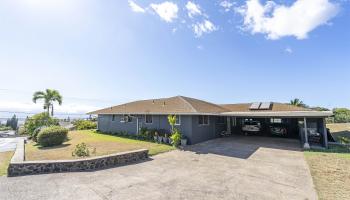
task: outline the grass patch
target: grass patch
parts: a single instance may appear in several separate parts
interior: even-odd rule
[[[0,176],[8,175],[7,174],[7,169],[11,159],[14,152],[10,151],[8,152],[0,152]]]
[[[149,155],[157,155],[155,154],[166,152],[174,149],[174,147],[168,145],[149,142],[119,137],[117,136],[109,135],[98,133],[93,130],[84,130],[80,131],[70,131],[68,134],[68,140],[61,145],[52,147],[42,147],[37,144],[33,142],[26,144],[26,160],[61,160],[78,159],[72,156],[72,153],[76,145],[83,142],[87,144],[88,147],[92,148],[96,148],[96,153],[90,156],[98,156],[127,151],[135,150],[144,148],[149,150]]]
[[[319,150],[310,150],[304,152],[305,157],[310,169],[316,189],[318,193],[319,199],[323,200],[334,199],[350,199],[350,151],[349,147],[334,145],[330,145],[329,149]],[[345,137],[350,138],[350,123],[336,123],[334,124],[327,124],[327,128],[329,128],[332,135],[337,142],[339,142],[340,137]]]
[[[339,153],[337,152],[339,149],[332,149],[328,150],[318,151],[313,150],[309,151],[305,151],[304,154],[310,169],[316,189],[318,193],[319,199],[350,199],[350,154],[348,153]]]

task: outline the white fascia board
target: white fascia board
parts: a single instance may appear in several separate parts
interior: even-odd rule
[[[229,112],[221,113],[221,115],[226,116],[246,117],[329,117],[333,115],[333,112],[331,111],[283,111],[279,112]]]
[[[100,113],[97,115],[207,115],[216,116],[220,116],[223,114],[221,113],[149,113],[141,112],[139,113]]]
[[[221,116],[225,116],[246,117],[329,117],[333,115],[333,111],[281,111],[279,112],[234,112],[212,113],[148,113],[144,112],[136,113],[100,113],[97,115],[202,115]]]

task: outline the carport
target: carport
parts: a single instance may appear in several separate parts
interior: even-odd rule
[[[277,124],[282,124],[286,128],[287,132],[283,137],[288,138],[294,138],[300,140],[303,147],[306,148],[310,148],[310,145],[328,147],[327,132],[325,119],[334,114],[330,111],[317,111],[305,108],[302,108],[286,104],[272,103],[255,103],[251,104],[240,104],[222,105],[231,110],[231,112],[221,113],[227,117],[227,132],[233,134],[243,134],[242,128],[246,123],[248,121],[252,121],[259,124],[261,128],[259,132],[253,134],[265,137],[272,137],[271,131],[271,127]]]

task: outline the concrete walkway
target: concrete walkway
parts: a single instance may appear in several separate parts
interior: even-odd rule
[[[193,146],[183,151],[177,150],[152,157],[150,161],[127,166],[92,172],[52,174],[9,178],[0,176],[0,199],[12,200],[17,199],[129,199],[241,199],[317,199],[307,164],[302,153],[299,148],[299,142],[294,140],[254,137],[234,137],[217,139]]]

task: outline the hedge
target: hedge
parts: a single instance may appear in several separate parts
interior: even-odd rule
[[[46,147],[54,146],[62,144],[67,138],[68,129],[58,126],[50,126],[52,127],[43,128],[39,133],[37,136],[37,141],[41,146]]]

